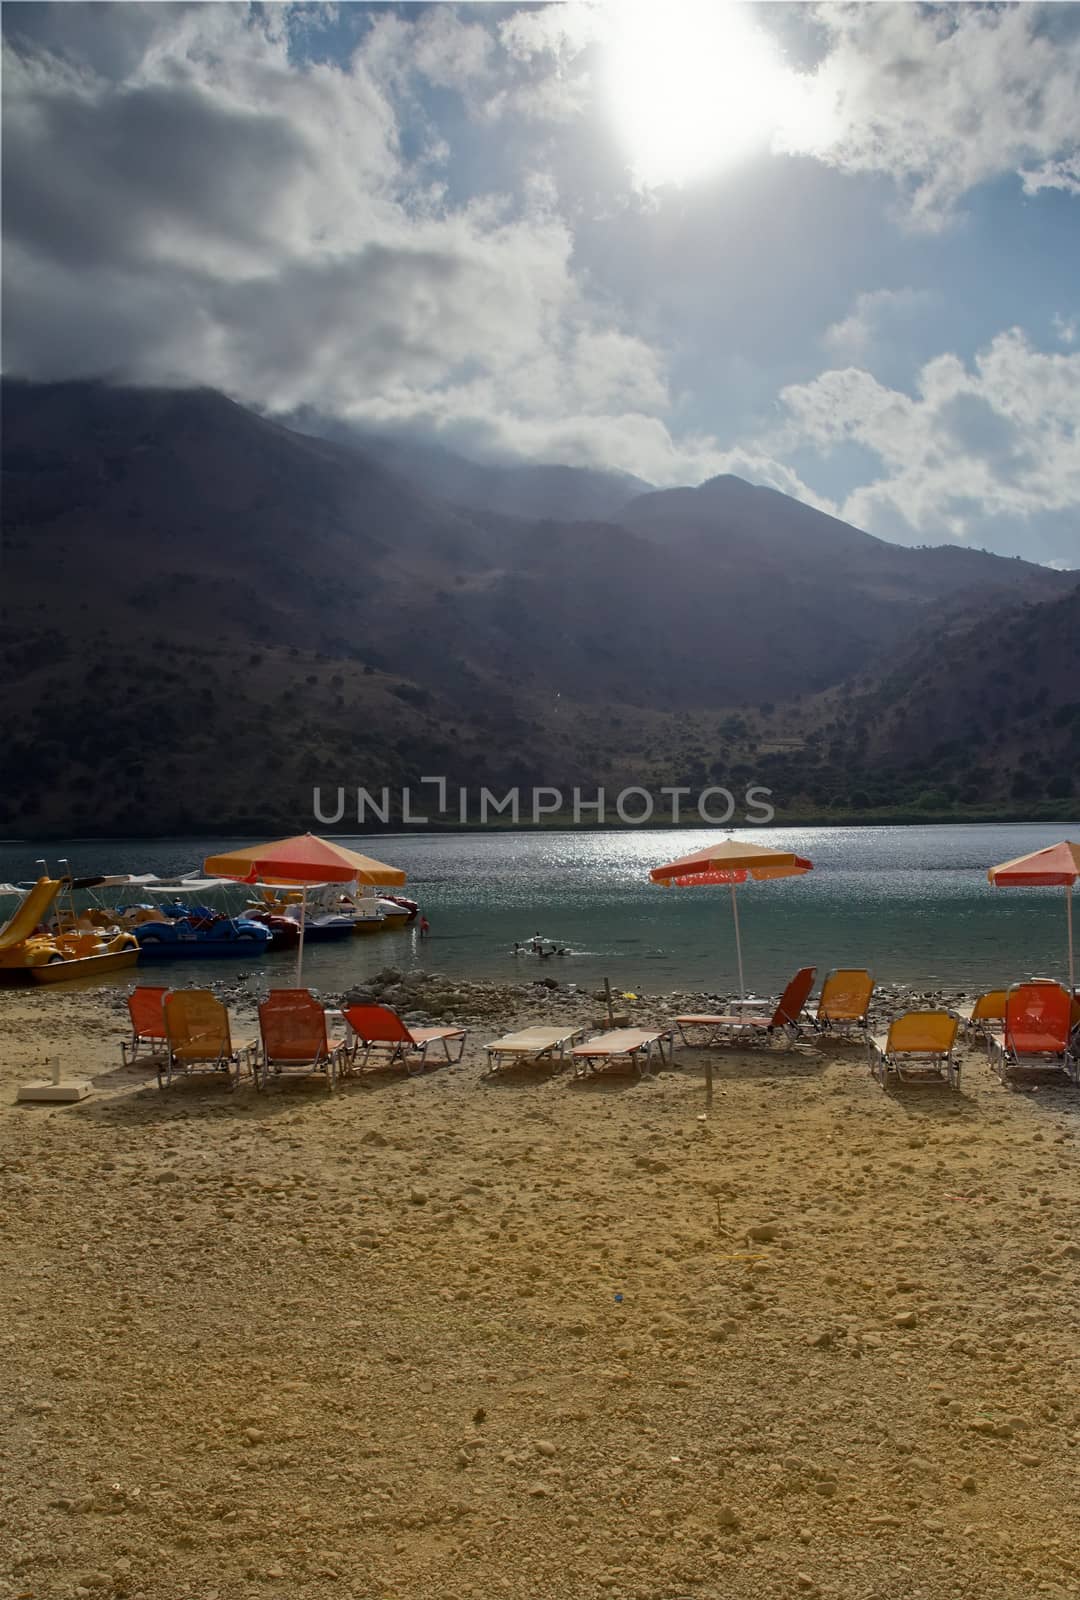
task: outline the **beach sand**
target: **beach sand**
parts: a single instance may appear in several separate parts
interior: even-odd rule
[[[292,1080],[263,1095],[197,1078],[164,1095],[143,1069],[120,1069],[121,1001],[100,992],[0,993],[0,1279],[5,1300],[0,1591],[5,1600],[114,1595],[151,1600],[592,1600],[712,1600],[819,1595],[864,1600],[1080,1595],[1080,1093],[1005,1091],[976,1049],[964,1051],[963,1090],[885,1093],[869,1078],[862,1044],[715,1052],[716,1096],[705,1118],[701,1053],[685,1051],[656,1079],[574,1083],[568,1072],[523,1071],[482,1082],[482,1045],[512,1023],[596,1014],[596,1004],[555,991],[470,994],[453,985],[461,1011],[478,1017],[462,1067],[342,1084]],[[95,1080],[95,1094],[71,1108],[14,1107],[14,1089],[53,1056]],[[642,1001],[633,1016],[671,1014],[672,1003]],[[250,1001],[239,1001],[236,1034],[252,1031]]]

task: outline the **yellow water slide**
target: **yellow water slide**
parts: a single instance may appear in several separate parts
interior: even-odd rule
[[[6,951],[25,941],[47,915],[64,881],[44,877],[39,879],[22,901],[10,919],[0,930],[0,951]]]

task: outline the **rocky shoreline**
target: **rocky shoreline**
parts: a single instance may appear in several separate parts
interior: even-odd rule
[[[394,1008],[409,1024],[452,1022],[467,1026],[487,1024],[499,1027],[516,1018],[523,1025],[550,1017],[603,1027],[607,1025],[607,1004],[605,992],[548,976],[519,984],[460,980],[438,972],[408,972],[386,966],[366,982],[342,991],[324,991],[312,985],[312,992],[328,1006],[356,1003],[380,1003]],[[732,993],[680,990],[646,993],[612,990],[614,1017],[627,1025],[667,1024],[681,1013],[724,1010],[738,997]],[[918,988],[909,984],[887,983],[876,986],[870,1010],[871,1027],[887,1026],[889,1020],[907,1009],[953,1009],[972,999],[978,990]],[[238,972],[226,978],[209,978],[201,985],[241,1012],[252,1011],[271,986],[260,972]],[[122,1015],[126,1012],[127,987],[89,992],[85,1000]],[[773,997],[762,998],[763,1008]]]

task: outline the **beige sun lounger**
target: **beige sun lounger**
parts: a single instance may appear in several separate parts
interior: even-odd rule
[[[500,1038],[486,1046],[489,1073],[495,1072],[502,1063],[500,1058],[510,1057],[539,1062],[546,1059],[565,1061],[568,1047],[588,1031],[586,1027],[571,1027],[564,1025],[530,1027]]]
[[[582,1073],[599,1064],[609,1064],[622,1058],[636,1068],[640,1076],[650,1073],[653,1050],[658,1052],[661,1063],[670,1058],[673,1041],[673,1030],[642,1030],[626,1028],[611,1031],[597,1036],[574,1047],[570,1054]],[[665,1040],[668,1044],[668,1058],[664,1054]]]

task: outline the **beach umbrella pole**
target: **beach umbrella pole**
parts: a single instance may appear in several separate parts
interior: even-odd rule
[[[745,992],[738,911],[737,906],[737,896],[736,885],[732,882],[731,889],[731,895],[736,947],[739,987],[740,1002],[745,1000]]]
[[[1074,941],[1072,903],[1072,887],[1070,883],[1066,888],[1066,898],[1068,942],[1069,981],[1070,995],[1075,994],[1076,987],[1074,955]]]
[[[300,930],[297,951],[296,986],[301,987],[306,914],[306,884],[302,890],[300,913]]]

